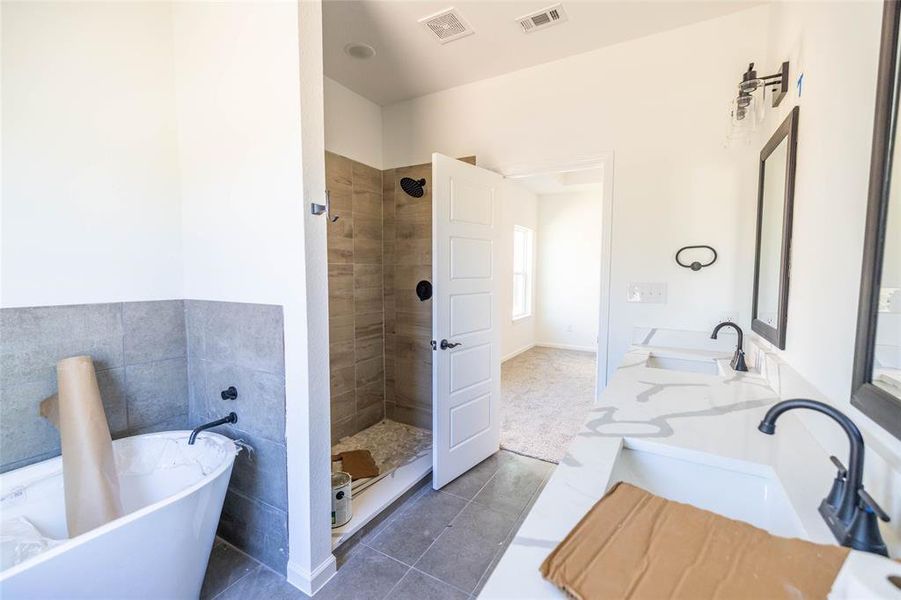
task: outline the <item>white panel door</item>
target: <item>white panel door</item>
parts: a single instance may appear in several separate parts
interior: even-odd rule
[[[504,182],[500,175],[439,154],[433,154],[433,162],[433,373],[433,487],[439,489],[498,450],[500,437],[500,283],[498,269],[501,198]]]

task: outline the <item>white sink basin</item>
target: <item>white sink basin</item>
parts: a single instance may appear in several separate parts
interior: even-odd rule
[[[648,367],[669,370],[716,375],[720,373],[716,361],[712,359],[692,359],[661,356],[651,354],[645,364]]]
[[[780,482],[774,477],[722,467],[630,448],[623,448],[614,466],[609,485],[624,481],[667,499],[689,504],[734,519],[741,520],[780,536],[806,538],[806,533]]]

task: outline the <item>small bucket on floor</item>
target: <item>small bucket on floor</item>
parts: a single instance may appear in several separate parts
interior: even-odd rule
[[[332,528],[341,527],[351,520],[352,516],[352,502],[351,477],[348,473],[342,472],[334,472],[331,477],[332,493]]]

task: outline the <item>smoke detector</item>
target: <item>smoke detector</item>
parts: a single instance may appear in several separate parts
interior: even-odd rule
[[[538,30],[547,28],[564,22],[568,20],[567,15],[563,8],[562,4],[559,3],[515,19],[520,25],[525,33],[530,33]]]
[[[462,16],[456,8],[450,8],[423,18],[417,21],[433,34],[439,43],[445,44],[467,36],[473,34],[474,30]]]

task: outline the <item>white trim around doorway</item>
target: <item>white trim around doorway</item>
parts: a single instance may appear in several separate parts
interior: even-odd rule
[[[553,160],[514,164],[493,168],[507,179],[518,179],[530,176],[566,172],[581,171],[600,168],[604,170],[602,212],[601,268],[600,279],[599,324],[597,351],[597,365],[595,399],[598,400],[607,383],[608,373],[610,322],[610,290],[612,254],[614,180],[614,153],[610,151],[593,156],[587,156],[566,160]],[[548,345],[538,343],[534,345]],[[513,358],[509,356],[503,359]]]

